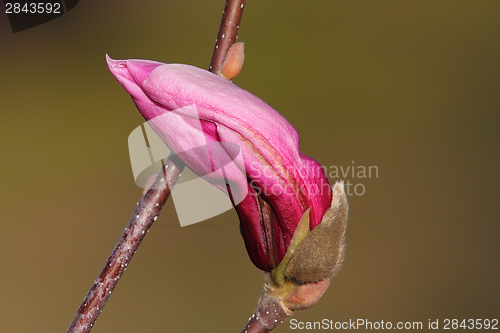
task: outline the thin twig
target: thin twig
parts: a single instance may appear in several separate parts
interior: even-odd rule
[[[218,71],[222,66],[226,55],[230,47],[236,42],[241,20],[242,15],[246,0],[227,0],[225,6],[217,38],[215,44],[213,54],[209,68],[210,71],[214,73]]]
[[[287,309],[284,305],[275,299],[269,298],[264,300],[259,300],[259,304],[253,315],[250,317],[248,322],[241,332],[242,333],[267,333],[271,331],[282,323],[291,315],[291,311]]]
[[[85,298],[67,332],[70,333],[86,333],[90,331],[112,292],[118,282],[148,230],[156,219],[162,207],[170,195],[170,190],[177,180],[183,168],[182,164],[179,168],[170,160],[168,160],[163,170],[159,174],[153,186],[142,198],[138,203],[134,212],[128,224],[101,272]]]
[[[66,333],[89,333],[100,313],[143,239],[157,217],[170,194],[171,189],[178,179],[184,165],[178,161],[174,162],[169,158],[164,167],[157,177],[155,182],[137,204],[136,208],[125,230],[106,263],[99,276],[95,281],[80,307]],[[236,40],[245,1],[237,0],[227,0],[225,7],[218,36],[209,70],[215,73],[220,69],[228,50]]]

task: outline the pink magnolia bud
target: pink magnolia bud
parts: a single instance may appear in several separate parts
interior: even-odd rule
[[[320,223],[332,202],[331,189],[323,169],[316,161],[300,153],[298,133],[286,119],[262,100],[225,79],[205,70],[183,64],[167,64],[143,60],[112,60],[108,56],[107,60],[110,71],[131,96],[137,107],[146,120],[155,120],[154,129],[172,151],[178,155],[189,168],[199,175],[216,174],[205,178],[234,198],[240,193],[247,193],[235,207],[239,217],[241,230],[250,259],[259,269],[269,272],[278,266],[288,251],[301,217],[308,211],[307,229],[312,230]],[[221,161],[233,160],[235,145],[241,151],[243,162],[218,174],[217,166],[222,165]],[[229,182],[239,190],[228,193],[225,186]],[[293,272],[299,274],[298,269],[285,272],[295,279]],[[203,144],[206,149],[192,149]]]

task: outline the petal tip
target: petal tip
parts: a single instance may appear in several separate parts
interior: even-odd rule
[[[122,60],[115,60],[111,58],[110,58],[108,54],[106,54],[106,60],[107,64],[110,69],[120,67],[126,67],[126,61]]]

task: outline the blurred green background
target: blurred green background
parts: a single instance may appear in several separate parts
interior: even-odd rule
[[[500,318],[500,157],[500,1],[312,1],[247,1],[238,40],[245,42],[246,62],[236,84],[256,94],[288,118],[301,135],[301,151],[328,167],[378,166],[378,178],[343,177],[365,194],[349,196],[350,212],[345,265],[315,308],[293,314],[298,321],[366,319],[372,321],[422,321],[425,328],[429,320]],[[12,34],[5,13],[0,15],[0,101],[1,202],[0,321],[3,332],[65,332],[84,297],[121,234],[141,194],[132,177],[127,144],[128,134],[143,122],[129,96],[106,69],[105,53],[116,59],[140,58],[208,67],[225,1],[85,1],[81,2],[67,14],[42,26]],[[201,223],[181,228],[170,199],[111,297],[92,332],[239,332],[256,306],[263,282],[260,271],[250,263],[240,235],[234,210]],[[275,332],[292,332],[288,322]]]

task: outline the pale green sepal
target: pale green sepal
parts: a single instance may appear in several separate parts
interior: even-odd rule
[[[310,207],[304,213],[301,218],[298,224],[288,248],[286,253],[284,257],[277,267],[274,268],[271,272],[273,279],[278,285],[282,285],[285,279],[284,274],[285,269],[288,263],[292,257],[295,251],[308,234],[310,230],[309,229],[310,221],[309,217]]]

